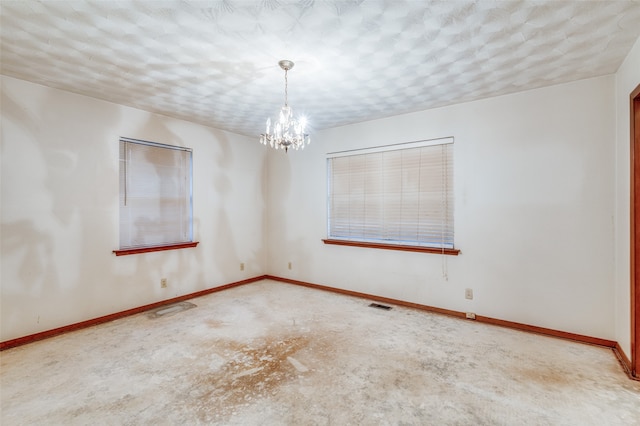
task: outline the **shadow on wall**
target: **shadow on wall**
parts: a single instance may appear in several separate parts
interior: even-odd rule
[[[212,242],[214,263],[218,271],[227,279],[228,271],[241,261],[237,249],[234,232],[228,215],[233,215],[237,212],[228,210],[242,208],[239,204],[230,202],[230,197],[234,189],[232,180],[229,175],[233,169],[233,155],[227,133],[210,128],[216,150],[213,160],[216,165],[210,184],[214,191],[215,200],[211,200],[210,205],[219,207],[212,209],[214,226],[212,229],[213,235],[202,237]]]
[[[269,158],[269,188],[268,192],[269,196],[268,221],[268,246],[273,250],[267,254],[268,258],[268,264],[273,273],[280,274],[285,270],[289,257],[289,251],[293,245],[289,245],[288,229],[287,225],[290,215],[296,215],[298,212],[287,209],[291,188],[291,154],[286,154],[280,151],[271,151],[268,156]]]
[[[259,214],[264,217],[267,184],[263,178],[266,174],[266,157],[263,161],[261,175],[256,175],[257,168],[247,166],[246,157],[239,155],[240,160],[236,161],[235,155],[245,153],[246,146],[233,146],[228,133],[212,128],[208,128],[213,137],[211,145],[213,154],[207,165],[213,162],[212,170],[207,173],[210,178],[207,204],[211,210],[206,211],[207,217],[207,231],[209,235],[201,234],[201,244],[210,246],[209,253],[217,271],[222,275],[224,283],[236,279],[240,261],[246,264],[253,271],[260,274],[264,273],[265,258],[264,260],[265,244],[260,244],[260,248],[247,253],[247,240],[254,241],[258,239],[264,241],[264,235],[248,235],[249,230],[243,220],[248,217],[252,220],[250,225],[253,230],[255,217]],[[256,200],[254,182],[259,182],[262,200]],[[260,206],[263,211],[256,211],[256,206]]]
[[[34,324],[40,313],[59,303],[64,307],[63,312],[73,313],[76,305],[83,305],[82,294],[92,294],[96,278],[108,273],[108,263],[100,260],[111,253],[110,240],[101,233],[113,225],[112,207],[118,196],[112,189],[112,179],[117,183],[117,176],[107,143],[111,132],[121,117],[118,107],[110,104],[89,101],[78,105],[76,96],[46,89],[40,103],[36,105],[24,102],[20,96],[12,95],[13,87],[3,85],[2,100],[4,120],[16,127],[8,130],[3,141],[5,152],[8,156],[3,165],[3,179],[17,183],[15,187],[3,194],[2,246],[3,250],[3,299],[7,297],[14,301],[27,295],[28,302],[20,305],[12,303],[4,306],[3,320],[10,322],[2,328],[11,329],[17,325]],[[20,282],[6,282],[6,278],[16,279]],[[24,305],[32,305],[32,310],[25,310]],[[46,306],[37,304],[36,300],[46,302]]]
[[[35,294],[42,293],[45,286],[56,287],[58,279],[56,267],[53,261],[52,255],[54,243],[50,235],[37,229],[33,222],[28,220],[19,220],[2,225],[2,254],[8,258],[15,258],[19,282],[3,282],[3,292],[20,293],[28,292]]]
[[[3,157],[2,177],[6,184],[12,180],[19,184],[2,194],[2,331],[10,333],[35,332],[55,326],[84,320],[166,297],[155,281],[159,271],[170,279],[172,274],[188,285],[203,288],[212,286],[204,278],[214,267],[226,278],[239,262],[237,235],[233,234],[239,223],[235,218],[242,204],[237,202],[235,179],[240,175],[234,164],[234,151],[226,132],[201,127],[211,134],[197,139],[212,146],[214,168],[200,175],[209,176],[216,209],[207,208],[194,217],[194,235],[212,245],[213,259],[204,258],[207,252],[199,248],[135,256],[127,260],[114,257],[112,250],[118,246],[118,143],[124,107],[91,99],[79,100],[76,95],[43,87],[35,99],[21,96],[20,86],[2,85]],[[149,114],[149,118],[130,136],[181,146],[189,145],[182,132],[175,132],[170,128],[178,121]],[[255,251],[252,260],[263,265],[264,251]],[[198,235],[204,221],[208,223],[208,235]],[[262,187],[263,207],[266,196],[266,182]],[[42,327],[35,325],[42,314]],[[146,287],[146,279],[153,284]]]
[[[45,286],[57,287],[58,276],[52,255],[54,248],[53,236],[42,230],[42,226],[37,226],[37,218],[24,218],[19,214],[6,214],[4,209],[18,210],[21,203],[32,202],[33,193],[24,191],[19,201],[16,197],[7,200],[4,193],[1,201],[4,205],[2,217],[2,239],[3,267],[7,270],[6,259],[16,259],[12,265],[20,282],[8,282],[3,279],[2,286],[3,295],[25,293],[38,294],[43,292]],[[25,143],[23,145],[38,150],[37,137],[39,126],[39,122],[29,108],[21,106],[19,102],[3,90],[1,99],[3,118],[19,128],[21,134],[11,138],[5,138],[3,134],[4,155],[10,155],[20,149],[9,145]],[[13,170],[23,170],[27,168],[15,163],[16,159],[4,157],[2,178],[7,182],[22,178],[13,174]],[[38,163],[39,152],[20,153],[24,157],[35,157],[31,166]],[[37,183],[44,187],[47,172],[43,171],[41,181]],[[41,174],[31,173],[31,179],[38,178]],[[15,195],[20,189],[9,192]],[[9,305],[3,309],[12,309]],[[3,221],[8,217],[9,221]],[[7,176],[8,170],[11,174]]]
[[[170,283],[175,296],[194,291],[196,289],[205,288],[203,267],[204,261],[201,247],[198,248],[155,253],[147,253],[140,255],[135,255],[135,267],[119,275],[121,283],[127,287],[135,288],[129,292],[123,290],[120,300],[123,307],[132,304],[131,293],[140,293],[135,290],[136,286],[148,284],[147,289],[157,295],[154,299],[163,299],[167,297],[157,285],[156,279],[160,276],[167,278]],[[146,122],[134,133],[142,139],[174,146],[187,147],[192,148],[189,142],[171,129],[166,123],[172,123],[172,119],[150,114]],[[200,219],[194,215],[193,220],[193,235],[197,237],[200,224]]]
[[[260,269],[261,273],[268,273],[268,258],[269,236],[269,231],[268,200],[269,194],[268,190],[269,186],[268,177],[269,179],[268,168],[268,152],[266,152],[262,159],[262,163],[260,175],[260,181],[261,207],[262,208],[261,217],[262,243],[258,251],[254,253],[254,260],[260,262],[261,267]]]

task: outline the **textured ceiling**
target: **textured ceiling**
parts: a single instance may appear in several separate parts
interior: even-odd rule
[[[264,121],[282,106],[284,95],[284,73],[276,63],[282,59],[291,59],[297,64],[289,73],[289,102],[296,112],[308,115],[312,134],[315,130],[614,73],[640,35],[640,1],[466,1],[388,0],[340,1],[303,0],[295,2],[280,0],[167,1],[20,1],[0,0],[1,70],[2,74],[255,137],[263,131]]]

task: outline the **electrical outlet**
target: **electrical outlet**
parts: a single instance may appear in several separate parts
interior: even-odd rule
[[[473,299],[473,290],[469,288],[468,288],[466,289],[465,290],[465,298],[471,300]]]
[[[240,270],[243,271],[244,271],[245,267],[245,264],[244,263],[240,263]]]
[[[475,313],[467,312],[466,314],[466,318],[471,320],[475,320],[476,318],[476,317]]]
[[[292,262],[288,262],[288,269],[291,270],[292,268]]]
[[[161,288],[167,288],[167,280],[166,278],[162,278],[161,281]]]

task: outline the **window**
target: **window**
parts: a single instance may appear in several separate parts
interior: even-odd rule
[[[192,240],[192,150],[188,148],[178,147],[131,139],[120,138],[120,189],[119,206],[120,228],[120,248],[115,254],[131,254],[135,252],[162,250],[173,248],[192,247],[196,245]]]
[[[415,142],[368,149],[328,154],[328,238],[325,243],[369,246],[407,250],[412,247],[420,251],[434,251],[439,253],[458,254],[454,247],[453,192],[453,137],[435,140]]]

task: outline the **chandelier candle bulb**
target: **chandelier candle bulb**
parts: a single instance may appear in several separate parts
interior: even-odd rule
[[[305,145],[310,143],[309,135],[305,131],[307,121],[304,116],[299,119],[295,119],[292,108],[288,104],[288,71],[293,68],[294,62],[287,60],[281,60],[278,64],[285,72],[285,92],[284,105],[280,110],[278,120],[275,124],[271,134],[271,118],[269,117],[266,122],[266,129],[265,133],[260,135],[260,144],[268,145],[275,149],[284,149],[287,153],[289,148],[297,149],[304,149]]]

